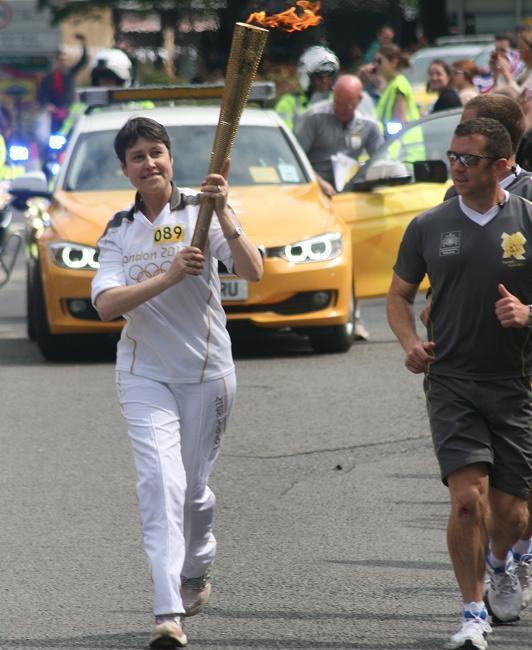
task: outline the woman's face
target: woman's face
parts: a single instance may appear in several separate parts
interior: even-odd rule
[[[123,173],[127,176],[134,187],[142,194],[152,194],[166,191],[173,175],[172,164],[172,159],[166,146],[162,143],[141,137],[130,147],[125,152],[125,162],[122,166]]]
[[[429,89],[435,92],[439,92],[448,86],[449,82],[449,77],[444,69],[441,65],[437,64],[433,64],[429,66],[428,76],[429,84]]]
[[[387,79],[392,78],[397,73],[396,66],[392,61],[382,54],[382,52],[377,52],[373,60],[374,64],[375,64],[376,74],[380,75]]]
[[[464,73],[461,69],[453,67],[451,70],[451,74],[452,82],[454,87],[459,90],[465,87],[467,83],[466,77]]]

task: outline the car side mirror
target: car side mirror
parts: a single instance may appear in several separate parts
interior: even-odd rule
[[[425,161],[417,161],[413,163],[414,174],[415,182],[417,183],[421,182],[430,183],[445,183],[448,179],[448,172],[446,164],[441,160],[427,160]]]
[[[386,159],[382,159],[372,162],[370,160],[368,168],[363,167],[360,171],[346,186],[345,190],[354,192],[361,191],[371,191],[373,188],[381,186],[390,186],[407,184],[412,181],[412,177],[406,165],[400,161]]]
[[[27,173],[10,181],[8,192],[12,197],[11,203],[16,209],[21,210],[26,209],[28,199],[35,197],[42,197],[51,200],[53,194],[49,191],[45,174],[41,171]]]
[[[394,186],[410,184],[412,180],[412,176],[410,175],[397,177],[376,179],[369,180],[365,179],[363,180],[353,179],[344,187],[343,192],[368,192],[377,187]]]

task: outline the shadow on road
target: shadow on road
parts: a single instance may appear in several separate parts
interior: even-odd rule
[[[45,363],[52,363],[46,361],[40,352],[36,343],[26,338],[0,338],[0,366],[26,366],[41,365]],[[105,362],[114,363],[116,344],[107,340],[97,342],[88,340],[77,345],[65,347],[64,357],[57,362],[62,363],[100,363]]]
[[[270,638],[215,638],[209,639],[198,637],[192,639],[195,648],[244,648],[265,650],[270,649],[297,649],[318,650],[322,648],[353,650],[409,650],[441,648],[441,639],[437,638],[431,639],[426,638],[410,642],[406,646],[403,641],[394,642],[380,641],[373,643],[362,643],[332,640],[326,641],[313,638],[285,639],[274,636]],[[25,648],[39,650],[49,650],[61,648],[72,649],[78,648],[90,650],[104,648],[111,650],[145,650],[147,646],[147,633],[134,632],[125,634],[93,635],[89,636],[34,640],[22,639],[0,639],[1,648]]]
[[[259,332],[252,335],[231,334],[234,359],[288,358],[307,357],[313,354],[306,338],[287,333],[265,333]],[[58,363],[100,363],[105,362],[114,363],[116,356],[116,341],[107,337],[85,336],[76,343],[67,342],[65,337],[65,351]],[[9,366],[40,365],[47,362],[40,352],[36,343],[26,338],[0,337],[0,365]]]

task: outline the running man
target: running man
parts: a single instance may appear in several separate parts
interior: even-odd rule
[[[522,109],[518,102],[507,96],[495,93],[478,95],[469,101],[465,106],[461,118],[461,122],[480,117],[492,118],[500,122],[506,129],[510,135],[512,146],[512,154],[508,160],[508,165],[503,171],[503,175],[499,181],[501,189],[506,190],[512,194],[532,200],[532,173],[521,168],[516,161],[516,154],[526,129],[525,117]],[[532,490],[529,495],[528,506],[529,513],[527,526],[521,537],[513,547],[513,558],[516,564],[516,571],[523,593],[523,607],[528,606],[532,601]],[[430,297],[420,316],[423,323],[427,325],[430,306]],[[444,200],[457,196],[456,188],[452,185],[447,191]]]
[[[521,536],[527,521],[527,500],[532,483],[532,339],[530,330],[532,303],[532,204],[504,190],[498,185],[513,151],[509,134],[498,121],[482,117],[457,125],[448,155],[453,179],[459,195],[416,217],[407,228],[401,244],[387,301],[388,321],[406,353],[405,367],[414,373],[422,373],[433,440],[443,482],[449,487],[451,506],[447,535],[449,552],[463,600],[463,618],[461,626],[448,642],[447,648],[487,650],[487,635],[491,630],[483,597],[485,567],[492,577],[487,597],[491,609],[501,621],[516,620],[522,604],[522,592],[511,557],[511,548]],[[429,341],[423,341],[416,333],[413,305],[417,290],[426,273],[433,289],[432,304],[428,325]],[[487,564],[486,530],[491,540]]]

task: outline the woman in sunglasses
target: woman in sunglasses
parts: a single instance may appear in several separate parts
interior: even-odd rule
[[[479,94],[479,90],[474,83],[474,79],[478,74],[478,69],[474,61],[467,59],[463,59],[454,62],[451,68],[451,78],[452,84],[458,95],[463,106],[472,98]]]
[[[403,53],[399,47],[393,44],[381,46],[373,60],[376,73],[384,78],[386,84],[376,108],[379,119],[382,123],[386,135],[391,135],[401,129],[405,123],[419,118],[419,112],[414,97],[412,88],[407,78],[400,71],[409,66],[409,57]]]

